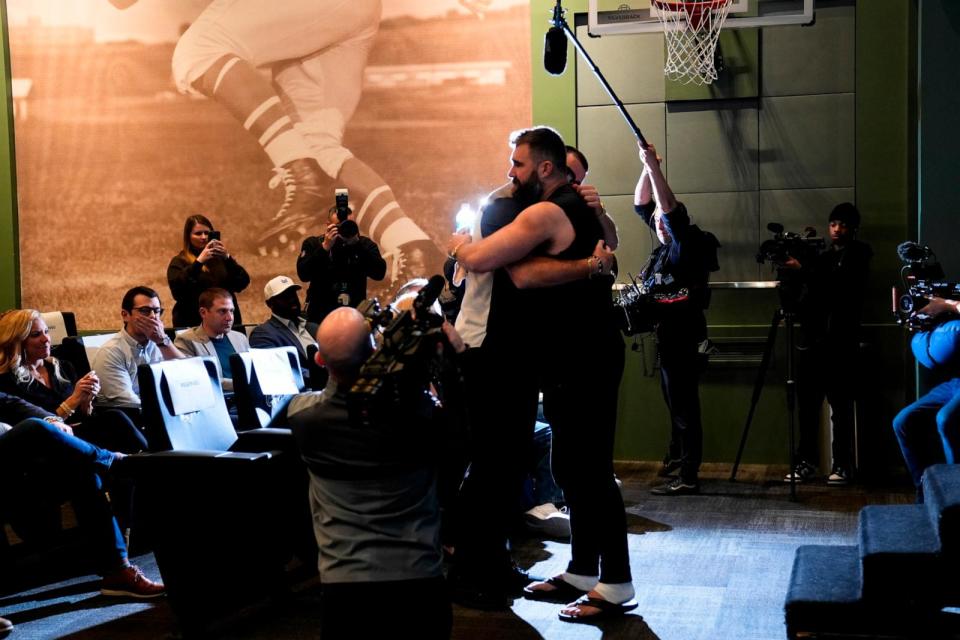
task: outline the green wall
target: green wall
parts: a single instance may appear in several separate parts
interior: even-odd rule
[[[720,108],[743,122],[773,122],[788,154],[795,153],[803,170],[827,164],[834,174],[846,176],[837,182],[812,174],[811,185],[792,183],[778,188],[771,161],[759,153],[761,201],[747,206],[810,208],[810,186],[819,187],[824,199],[854,199],[865,217],[865,238],[875,250],[866,314],[864,359],[869,363],[861,382],[872,399],[858,409],[861,469],[877,472],[899,463],[889,424],[893,415],[906,401],[913,386],[912,362],[905,358],[905,338],[888,313],[889,287],[897,278],[896,244],[909,236],[914,213],[913,126],[915,47],[915,7],[909,0],[873,0],[854,2],[823,0],[817,29],[831,37],[831,28],[847,31],[798,55],[809,33],[799,26],[767,29],[759,35],[761,54],[786,60],[776,75],[768,74],[750,88],[720,87],[713,96]],[[607,184],[612,192],[601,189],[622,230],[621,265],[642,262],[650,241],[634,229],[629,197],[620,182],[599,174],[636,171],[634,160],[617,148],[633,136],[593,88],[598,85],[585,65],[576,65],[571,44],[566,73],[558,78],[544,73],[540,54],[552,2],[532,0],[533,122],[551,125],[584,150],[599,169],[590,181]],[[580,37],[648,137],[657,137],[658,150],[683,148],[671,143],[664,121],[679,135],[698,132],[699,122],[709,122],[710,106],[703,102],[674,102],[677,92],[668,82],[660,90],[647,72],[658,52],[649,49],[650,36],[609,36],[599,39]],[[629,353],[621,394],[617,458],[657,460],[664,453],[668,419],[652,367],[653,344],[645,340],[640,351]],[[753,387],[756,367],[711,367],[702,378],[705,435],[705,461],[728,461],[734,458]],[[749,462],[785,462],[787,458],[784,331],[780,329],[774,362],[766,380],[743,460]],[[717,291],[708,316],[711,338],[764,342],[777,301],[768,290],[748,293]],[[813,140],[807,128],[813,119],[798,98],[808,94],[812,106],[825,105],[830,93],[848,114],[839,132],[854,149],[837,149],[833,139]],[[719,279],[754,279],[749,265],[757,243],[728,241],[722,260],[738,265]],[[726,180],[730,187],[693,187],[687,198],[706,204],[710,198],[730,198],[733,192],[748,193],[753,178],[749,170]],[[691,172],[685,168],[719,141],[711,131],[712,137],[693,139],[694,152],[671,169],[668,155],[664,164],[671,181]],[[746,31],[726,51],[751,53],[756,38]],[[586,12],[586,1],[564,2],[571,25],[577,12]],[[788,211],[783,222],[792,230],[803,218]],[[603,142],[575,138],[587,128]],[[764,215],[760,215],[758,239],[767,238]],[[825,210],[818,208],[816,226],[823,230]],[[631,95],[648,95],[660,91],[663,97],[629,99]],[[823,149],[825,157],[809,159],[811,150]],[[838,68],[844,66],[853,74],[847,82]],[[578,103],[577,89],[592,94]],[[730,218],[712,219],[714,224],[731,224]],[[738,201],[726,205],[736,211],[743,205]],[[830,111],[818,118],[830,124]],[[850,160],[836,160],[837,150]],[[599,118],[607,126],[595,128]]]
[[[0,310],[18,307],[20,298],[17,231],[16,214],[16,179],[13,158],[13,122],[9,56],[9,45],[5,2],[0,2],[0,15],[2,34],[2,42],[0,48],[0,68],[4,69],[0,82],[5,100],[0,101],[0,141],[6,141],[6,144],[0,144]]]

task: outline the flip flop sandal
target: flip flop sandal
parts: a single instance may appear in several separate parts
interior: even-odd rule
[[[579,589],[568,583],[560,576],[555,576],[541,582],[528,584],[523,590],[523,594],[524,598],[532,600],[565,603],[571,602],[586,594],[586,591]],[[532,584],[545,584],[550,585],[553,589],[531,589]]]
[[[614,603],[598,598],[594,598],[584,595],[568,606],[573,607],[588,606],[598,609],[598,613],[585,615],[573,615],[567,614],[562,611],[558,614],[560,620],[573,623],[590,623],[621,616],[628,612],[637,608],[638,604],[636,600],[632,599],[620,604]]]

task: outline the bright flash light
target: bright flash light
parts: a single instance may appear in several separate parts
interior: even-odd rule
[[[470,230],[473,228],[477,213],[478,212],[467,203],[462,203],[455,217],[456,225],[457,230]]]

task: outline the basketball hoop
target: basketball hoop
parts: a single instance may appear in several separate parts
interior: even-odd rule
[[[728,14],[731,0],[651,0],[651,4],[663,27],[666,46],[666,57],[664,74],[672,80],[684,83],[709,84],[718,78],[715,63],[715,54],[720,31]]]

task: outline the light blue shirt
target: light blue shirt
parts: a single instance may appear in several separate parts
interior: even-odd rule
[[[137,369],[140,364],[147,364],[162,361],[164,357],[154,342],[150,341],[143,345],[139,344],[124,328],[105,342],[97,351],[90,366],[96,373],[100,381],[100,391],[96,399],[96,405],[106,407],[139,408],[141,404],[137,374]]]

